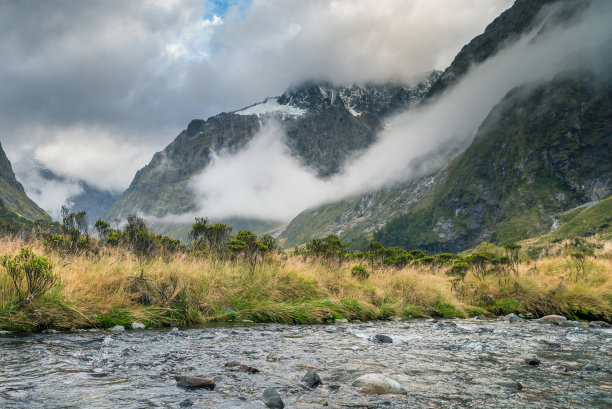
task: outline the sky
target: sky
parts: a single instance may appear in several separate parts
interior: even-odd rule
[[[236,110],[282,92],[292,85],[310,79],[323,79],[338,84],[395,80],[409,82],[431,69],[444,69],[464,44],[483,31],[487,24],[512,4],[512,0],[321,0],[299,1],[273,0],[130,0],[82,0],[44,1],[0,1],[0,84],[0,142],[21,174],[27,173],[33,158],[59,175],[84,180],[96,187],[120,192],[128,187],[136,171],[148,163],[155,152],[163,149],[195,118],[205,119],[220,112]],[[61,194],[52,197],[53,206],[61,201]]]

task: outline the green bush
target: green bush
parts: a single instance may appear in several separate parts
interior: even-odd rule
[[[57,276],[53,274],[53,264],[45,257],[36,256],[28,246],[21,251],[16,257],[4,256],[0,262],[6,270],[12,281],[17,294],[19,304],[26,304],[42,295],[46,292],[54,285],[57,280]]]
[[[370,275],[369,271],[362,265],[360,264],[352,267],[351,270],[352,276],[353,276],[361,280],[367,279]]]

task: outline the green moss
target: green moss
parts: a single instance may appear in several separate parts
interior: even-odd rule
[[[439,302],[439,303],[434,304],[435,316],[446,318],[465,318],[465,314],[454,306],[450,304],[446,303]]]
[[[518,312],[518,309],[520,305],[520,301],[512,298],[501,299],[496,301],[494,305],[489,308],[494,314],[499,315],[506,315],[514,312]]]

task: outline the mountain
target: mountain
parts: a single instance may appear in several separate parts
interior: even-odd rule
[[[11,164],[0,144],[0,224],[4,227],[14,226],[18,229],[31,226],[31,222],[39,219],[50,220],[49,216],[35,203],[27,196],[23,187],[16,178]]]
[[[327,83],[307,82],[291,88],[279,97],[270,98],[241,110],[217,115],[204,120],[193,120],[183,132],[162,151],[155,154],[149,164],[138,171],[130,186],[105,215],[106,219],[125,218],[129,213],[137,212],[160,218],[170,214],[180,215],[198,209],[189,184],[191,179],[203,171],[210,162],[213,152],[235,153],[241,150],[258,132],[267,120],[276,119],[286,134],[286,142],[292,155],[307,167],[314,169],[321,178],[326,178],[338,172],[349,156],[368,147],[375,141],[377,133],[383,128],[385,117],[418,102],[428,92],[431,85],[439,77],[439,72],[432,72],[423,81],[412,87],[401,84],[392,84],[337,87]]]
[[[536,86],[528,84],[510,91],[487,117],[470,146],[445,167],[425,177],[305,211],[296,217],[280,235],[281,241],[290,246],[303,243],[312,238],[334,233],[357,249],[374,238],[387,246],[399,245],[408,249],[418,248],[435,251],[461,251],[487,240],[503,243],[546,233],[557,227],[559,214],[581,204],[604,199],[611,194],[611,175],[610,82],[608,66],[608,77],[598,77],[588,72],[567,72],[547,83]],[[484,33],[465,46],[432,87],[422,103],[432,102],[458,81],[472,65],[483,61],[533,27],[538,27],[541,33],[550,27],[567,22],[590,2],[586,1],[518,1],[487,27]],[[539,19],[539,13],[546,4],[556,7],[547,20]]]

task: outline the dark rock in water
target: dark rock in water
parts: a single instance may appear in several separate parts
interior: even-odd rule
[[[588,363],[584,368],[585,371],[597,371],[601,370],[601,366],[599,364],[595,363]]]
[[[317,373],[313,370],[309,370],[306,374],[301,380],[301,381],[309,387],[312,388],[322,384],[321,380]]]
[[[393,342],[392,338],[386,335],[378,334],[373,337],[373,341],[377,343],[393,343]]]
[[[519,356],[517,359],[518,362],[522,364],[531,366],[535,366],[539,365],[541,361],[540,360],[536,355],[522,355],[524,356]]]
[[[228,368],[233,371],[237,371],[249,373],[253,374],[261,372],[258,369],[245,364],[240,363],[235,361],[230,361],[232,362],[227,362],[224,366]]]
[[[598,327],[602,327],[607,328],[611,325],[604,321],[593,321],[591,322],[590,322],[589,326],[596,328]]]
[[[205,378],[189,376],[175,376],[175,380],[177,381],[177,386],[190,389],[194,388],[200,388],[212,390],[215,388],[215,383],[213,380]]]
[[[523,385],[518,382],[512,381],[499,381],[495,383],[497,384],[496,385],[515,390],[519,391],[523,389]]]
[[[189,399],[184,399],[186,400],[181,401],[179,405],[179,407],[183,408],[188,407],[189,407],[193,406],[193,402]]]
[[[262,393],[261,399],[268,408],[281,409],[285,406],[280,395],[278,393],[274,388],[268,388]]]
[[[513,313],[512,313],[505,316],[504,315],[504,320],[509,322],[511,323],[519,321],[522,319]]]
[[[572,321],[566,320],[567,321],[562,321],[557,324],[561,327],[579,327],[581,326],[580,322],[576,321]]]

